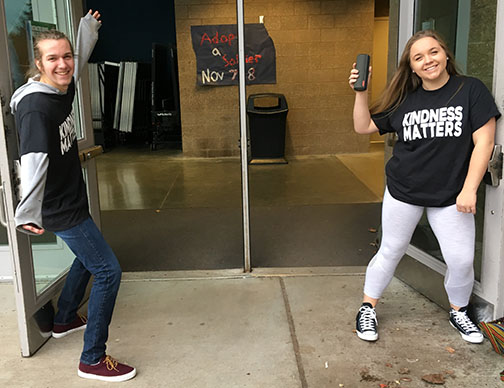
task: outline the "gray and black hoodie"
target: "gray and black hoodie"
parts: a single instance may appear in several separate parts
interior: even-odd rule
[[[17,229],[26,233],[32,234],[21,227],[22,225],[30,223],[50,231],[62,231],[77,225],[89,217],[89,212],[86,187],[84,183],[78,152],[74,115],[72,105],[75,94],[75,84],[79,79],[81,72],[89,57],[98,38],[98,30],[101,24],[88,13],[80,22],[75,50],[75,69],[73,79],[66,92],[62,92],[52,86],[38,81],[38,77],[31,78],[13,94],[10,105],[12,113],[15,117],[19,136],[20,148],[22,197],[15,213],[15,221]]]

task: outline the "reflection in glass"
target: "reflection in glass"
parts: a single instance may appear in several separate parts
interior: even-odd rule
[[[454,52],[457,62],[465,74],[476,77],[484,83],[492,91],[495,37],[496,13],[496,0],[461,2],[453,0],[441,2],[436,0],[417,1],[417,9],[415,27],[415,32],[424,29],[434,29],[441,33],[446,40],[448,45]],[[477,212],[475,217],[476,229],[475,268],[475,278],[479,281],[481,277],[481,271],[483,236],[485,196],[486,184],[482,183],[478,190]],[[439,260],[443,261],[438,243],[424,215],[413,236],[411,244],[423,250]]]
[[[0,245],[7,245],[8,243],[8,239],[7,232],[6,228],[2,225],[0,225]]]
[[[417,1],[415,31],[431,29],[435,30],[441,34],[445,40],[450,50],[455,53],[456,49],[457,26],[458,0],[446,0],[441,2],[437,0],[425,0],[421,1]]]
[[[41,294],[45,289],[66,272],[74,260],[75,256],[61,239],[50,232],[46,231],[42,236],[30,236],[37,294]]]
[[[7,245],[8,243],[7,229],[1,224],[0,225],[0,245]],[[3,199],[1,198],[0,198],[1,201]],[[0,206],[2,205],[0,202]],[[0,177],[1,179],[1,175]]]

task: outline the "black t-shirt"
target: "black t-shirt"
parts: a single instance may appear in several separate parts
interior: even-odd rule
[[[49,160],[42,207],[42,215],[43,227],[50,231],[59,231],[68,229],[78,224],[89,217],[87,194],[84,182],[78,153],[78,149],[72,105],[75,93],[75,84],[72,80],[66,94],[50,94],[39,92],[27,95],[20,101],[16,113],[16,119],[20,140],[20,156],[31,153],[47,153]]]
[[[375,114],[371,116],[380,133],[397,132],[398,139],[393,151],[393,156],[386,165],[387,186],[391,195],[398,200],[415,205],[437,207],[453,205],[463,186],[468,170],[469,163],[473,148],[472,134],[494,117],[498,119],[500,114],[492,96],[484,84],[476,78],[461,76],[451,76],[448,82],[440,89],[428,91],[421,87],[409,94],[397,110],[390,114],[386,113]]]

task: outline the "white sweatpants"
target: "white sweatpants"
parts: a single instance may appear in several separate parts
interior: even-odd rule
[[[367,267],[364,292],[369,297],[379,299],[393,277],[396,267],[404,255],[412,237],[414,231],[425,209],[429,223],[439,243],[442,255],[447,266],[444,284],[450,303],[456,306],[462,307],[468,305],[474,282],[474,272],[473,263],[474,259],[475,231],[474,215],[470,213],[464,213],[458,212],[455,205],[444,207],[425,207],[408,204],[394,199],[386,189],[383,201],[382,214],[382,236],[380,248]]]

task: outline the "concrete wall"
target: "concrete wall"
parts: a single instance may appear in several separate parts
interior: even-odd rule
[[[258,23],[260,14],[264,16],[264,23],[275,44],[277,57],[277,85],[255,85],[247,88],[247,95],[262,92],[277,92],[285,95],[289,106],[287,122],[286,151],[287,156],[325,154],[367,151],[369,144],[368,137],[354,134],[352,123],[352,113],[354,94],[348,86],[347,81],[350,67],[358,53],[372,53],[373,43],[374,0],[322,0],[318,1],[270,0],[245,0],[245,23]],[[179,68],[183,149],[186,156],[210,157],[238,155],[239,124],[238,101],[238,90],[237,86],[196,87],[196,59],[191,44],[190,25],[236,24],[235,0],[175,0],[176,27]]]
[[[387,81],[390,81],[394,74],[397,68],[398,56],[399,21],[399,0],[391,0],[390,3],[389,26],[388,45],[387,68]],[[394,135],[390,133],[385,135],[384,136],[385,145],[384,152],[384,160],[385,166],[392,156],[394,140]],[[386,174],[384,178],[386,185]]]
[[[485,83],[489,90],[492,90],[494,62],[494,54],[496,26],[497,0],[480,0],[471,2],[471,12],[468,51],[468,59],[467,74],[471,75],[478,78]]]

